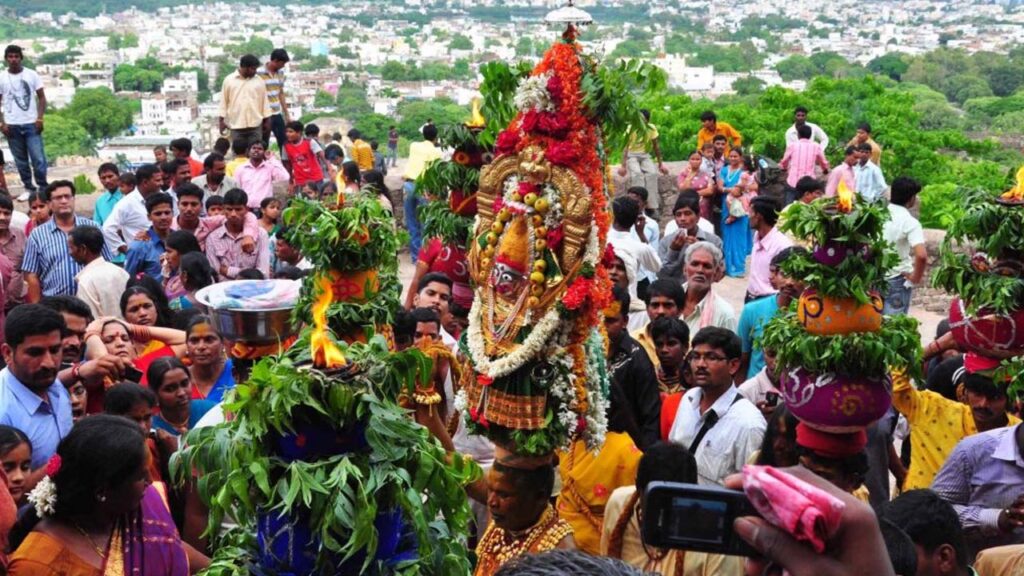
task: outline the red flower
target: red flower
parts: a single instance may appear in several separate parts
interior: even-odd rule
[[[595,484],[592,490],[595,497],[599,498],[603,498],[607,496],[609,492],[606,486],[602,484],[598,483],[599,484]]]
[[[539,189],[537,185],[530,182],[523,181],[519,183],[518,191],[520,195],[524,197],[530,193],[538,193]]]
[[[553,75],[548,81],[546,87],[552,100],[559,103],[563,98],[564,94],[564,88],[561,80],[557,75]]]
[[[45,472],[47,476],[52,477],[56,475],[60,469],[62,464],[61,458],[58,454],[54,454],[48,461],[45,468]]]
[[[564,239],[564,232],[562,226],[560,225],[549,230],[546,236],[547,247],[552,250],[557,250]]]
[[[605,250],[601,260],[601,264],[606,268],[611,268],[615,265],[617,257],[613,245],[610,243],[608,243]]]
[[[558,138],[562,138],[568,133],[569,127],[569,123],[567,118],[559,114],[549,113],[545,113],[539,116],[538,130],[551,136]]]
[[[545,152],[545,157],[551,164],[562,166],[570,166],[577,161],[577,155],[576,151],[570,142],[564,141],[552,142],[547,148]]]
[[[517,145],[519,143],[520,137],[517,131],[509,130],[504,130],[499,135],[496,142],[496,148],[499,154],[507,154],[514,153]]]
[[[521,123],[523,131],[527,133],[533,132],[537,130],[540,120],[540,114],[535,110],[531,109],[523,115]]]
[[[504,200],[502,196],[497,196],[494,201],[492,209],[495,214],[501,210],[504,206]]]
[[[486,418],[482,412],[477,423],[486,429],[490,429],[489,428],[490,423],[489,422]]]
[[[564,306],[569,310],[577,310],[582,307],[589,297],[592,286],[592,280],[579,275],[568,288],[562,300]]]
[[[471,421],[475,422],[478,420],[479,414],[478,409],[474,407],[470,407],[472,408],[469,408],[469,412]]]
[[[477,380],[478,384],[485,387],[489,386],[493,383],[493,379],[484,374],[477,374]]]

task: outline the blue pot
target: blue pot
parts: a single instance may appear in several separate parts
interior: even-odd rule
[[[358,424],[347,430],[339,430],[325,422],[298,422],[295,427],[296,432],[283,434],[276,437],[275,442],[278,456],[286,462],[299,461],[314,461],[340,454],[360,452],[368,448],[364,424]]]

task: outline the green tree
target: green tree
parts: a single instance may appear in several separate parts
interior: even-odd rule
[[[108,48],[112,50],[118,50],[116,49],[138,47],[139,40],[137,35],[132,33],[127,33],[123,35],[113,34],[108,37]]]
[[[315,95],[313,105],[317,108],[327,108],[335,105],[335,98],[329,93],[322,90],[318,90]]]
[[[253,36],[241,43],[229,45],[225,47],[227,53],[237,59],[247,54],[251,54],[261,58],[267,57],[274,48],[274,44],[271,40],[257,36]]]
[[[1024,59],[1019,63],[1006,63],[992,69],[988,72],[988,82],[994,95],[999,96],[1009,96],[1018,90],[1024,83]]]
[[[331,54],[339,57],[345,59],[355,59],[359,56],[347,45],[342,44],[334,48],[330,51]]]
[[[647,54],[651,51],[651,46],[649,41],[645,40],[628,39],[619,43],[608,56],[610,58],[636,58],[641,57]]]
[[[868,70],[874,73],[887,76],[897,81],[899,81],[904,73],[906,73],[909,66],[898,53],[890,52],[884,55],[871,60],[868,64]]]
[[[72,100],[61,112],[65,116],[86,129],[90,136],[96,139],[108,138],[120,134],[132,124],[133,115],[131,107],[127,100],[117,97],[106,87],[78,89]]]
[[[529,36],[523,35],[517,41],[515,47],[515,53],[517,57],[527,57],[536,55],[533,41]]]
[[[292,60],[301,61],[309,59],[311,56],[311,51],[308,46],[292,45],[286,45],[285,48]],[[268,56],[269,52],[267,52]]]
[[[470,38],[460,33],[456,33],[449,42],[448,45],[449,50],[473,50],[473,43]]]
[[[336,106],[339,112],[349,119],[356,119],[364,115],[372,113],[372,107],[369,102],[366,90],[364,86],[351,82],[346,82],[339,86],[336,96]]]
[[[46,120],[46,131],[44,139],[44,148],[47,158],[54,159],[66,156],[93,155],[95,150],[94,142],[87,130],[74,120],[66,117],[62,114],[49,114]]]
[[[972,98],[981,98],[993,95],[992,91],[987,82],[981,77],[972,75],[962,74],[950,78],[946,84],[946,89],[945,94],[951,100],[959,103],[963,103]]]
[[[298,67],[300,70],[307,71],[316,71],[330,68],[330,62],[327,56],[321,55],[316,55],[302,62]]]
[[[764,90],[766,83],[761,79],[751,75],[752,76],[741,77],[732,82],[732,88],[740,95],[750,95],[759,93]]]
[[[161,71],[144,69],[132,64],[119,64],[114,71],[114,85],[116,90],[123,91],[158,92],[162,85],[165,73]]]
[[[808,57],[801,55],[792,55],[782,60],[775,65],[775,69],[786,82],[801,79],[809,79],[814,76],[817,71],[815,66]]]
[[[432,119],[435,125],[442,126],[448,124],[461,123],[468,119],[469,112],[467,108],[460,106],[450,99],[442,97],[429,100],[406,100],[399,105],[397,113],[401,120],[398,124],[398,130],[406,139],[413,140],[420,137],[419,129],[428,119]]]
[[[387,116],[375,113],[370,113],[360,116],[355,123],[355,127],[363,134],[365,141],[375,140],[382,144],[386,143],[389,127],[396,124],[395,120]]]

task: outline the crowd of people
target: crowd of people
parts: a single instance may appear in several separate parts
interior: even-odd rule
[[[881,149],[863,123],[834,169],[823,154],[830,138],[798,107],[785,137],[786,187],[781,197],[761,191],[758,161],[743,152],[741,133],[709,112],[702,114],[697,146],[675,179],[670,220],[661,223],[659,174],[666,172],[654,125],[625,150],[621,172],[630,182],[611,202],[613,304],[603,311],[611,400],[605,444],[593,452],[578,444],[559,454],[559,467],[527,470],[495,457],[494,445],[457,425],[432,429],[446,446],[470,456],[487,470],[486,480],[466,488],[474,514],[479,573],[633,573],[630,568],[667,575],[739,575],[775,562],[793,574],[1004,575],[1024,564],[1024,428],[1005,384],[984,376],[955,351],[929,349],[926,383],[894,374],[893,409],[859,440],[797,432],[796,419],[787,411],[773,352],[760,345],[763,326],[802,294],[805,279],[786,276],[781,264],[808,247],[779,229],[790,203],[810,203],[845,188],[889,208],[885,237],[899,255],[885,299],[886,314],[908,314],[914,287],[923,281],[927,262],[922,229],[910,212],[921,186],[906,177],[886,183],[879,168]],[[224,420],[223,402],[244,372],[196,293],[211,284],[235,279],[302,278],[312,267],[289,238],[280,216],[292,197],[322,198],[368,188],[389,210],[394,204],[382,174],[396,157],[397,131],[385,157],[355,129],[322,147],[317,127],[289,120],[282,70],[289,56],[279,48],[265,65],[248,55],[224,84],[220,127],[231,134],[201,158],[184,137],[154,149],[154,161],[127,173],[105,163],[96,174],[102,186],[91,218],[78,215],[74,183],[28,177],[30,214],[15,210],[13,198],[0,192],[0,259],[3,369],[0,379],[0,542],[10,574],[179,574],[196,573],[209,563],[205,508],[191,488],[170,482],[169,460],[190,430]],[[646,487],[656,480],[732,488],[748,462],[786,469],[845,503],[841,526],[822,555],[761,519],[742,518],[731,528],[765,557],[758,560],[649,546],[640,528]],[[425,125],[405,164],[403,199],[415,273],[393,327],[397,347],[436,342],[456,353],[473,300],[464,249],[421,236],[416,207],[430,198],[415,182],[428,164],[441,157],[435,125]],[[726,276],[746,279],[745,303],[737,311],[715,286]],[[440,422],[457,421],[450,366],[434,374],[445,383]],[[7,48],[9,66],[22,52]]]

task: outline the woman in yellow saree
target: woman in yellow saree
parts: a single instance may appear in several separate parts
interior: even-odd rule
[[[633,441],[630,432],[639,434],[620,389],[612,384],[608,421],[608,429],[604,443],[597,452],[589,451],[583,441],[574,441],[569,450],[559,453],[559,469],[561,480],[561,490],[558,496],[556,506],[559,516],[572,526],[577,548],[591,554],[598,554],[604,515],[604,507],[615,488],[634,484],[637,467],[642,454]]]

